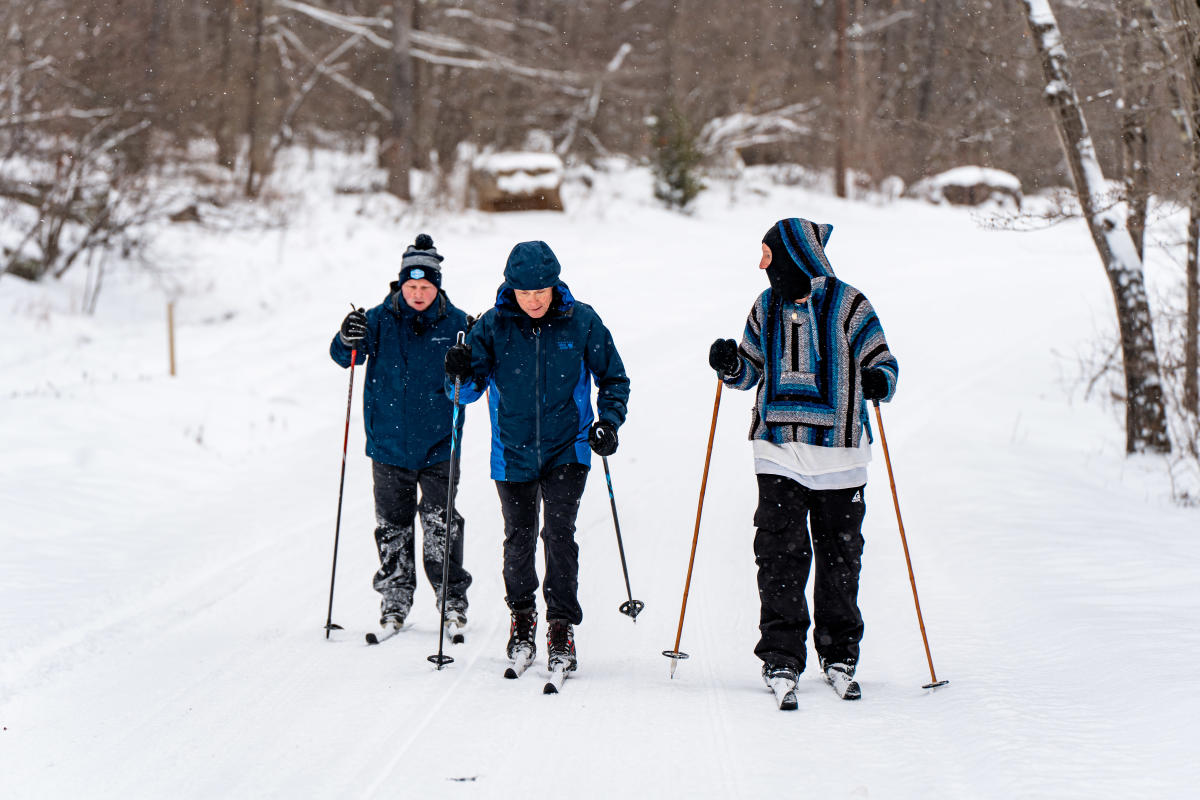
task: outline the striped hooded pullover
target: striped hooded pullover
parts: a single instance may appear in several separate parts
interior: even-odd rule
[[[888,348],[880,322],[865,294],[835,277],[824,250],[833,226],[792,217],[775,224],[788,256],[811,280],[811,293],[805,302],[788,302],[768,287],[756,300],[750,312],[738,351],[739,365],[733,373],[720,375],[725,384],[740,391],[758,387],[749,438],[780,444],[795,442],[827,447],[858,448],[865,424],[869,441],[871,437],[861,386],[861,371],[871,368],[882,370],[889,386],[884,402],[893,397],[898,377],[898,363]]]

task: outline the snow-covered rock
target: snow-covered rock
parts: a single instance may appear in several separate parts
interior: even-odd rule
[[[913,184],[906,192],[907,196],[925,200],[935,204],[947,203],[955,205],[978,205],[994,200],[1006,204],[1012,204],[1019,208],[1022,201],[1022,191],[1020,181],[1015,175],[998,169],[975,166],[961,166],[921,180]]]

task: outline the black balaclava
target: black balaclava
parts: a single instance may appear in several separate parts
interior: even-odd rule
[[[783,241],[779,222],[771,227],[762,240],[771,251],[771,261],[766,270],[767,276],[772,288],[784,302],[793,302],[807,296],[811,290],[811,280],[807,272],[793,259]]]

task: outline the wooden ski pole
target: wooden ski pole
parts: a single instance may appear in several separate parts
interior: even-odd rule
[[[904,528],[901,516],[894,476],[882,420],[879,401],[874,399],[873,403],[879,428],[880,437],[883,449],[901,538],[920,628],[931,676],[931,683],[922,686],[928,690],[948,684],[948,680],[938,680],[934,668],[920,604]]]
[[[671,659],[670,677],[673,678],[678,661],[690,657],[679,649],[696,550],[707,481],[723,384],[722,380],[718,379],[717,387],[699,497],[695,526],[681,606],[681,610],[675,643],[673,650],[664,650],[663,655]]]

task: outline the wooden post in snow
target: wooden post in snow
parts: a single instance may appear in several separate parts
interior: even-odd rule
[[[167,305],[167,319],[168,339],[169,361],[169,373],[173,378],[176,374],[175,347],[174,324],[174,301],[169,301]]]

